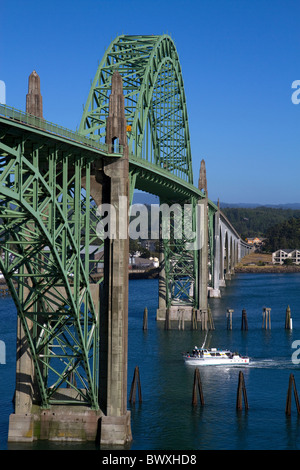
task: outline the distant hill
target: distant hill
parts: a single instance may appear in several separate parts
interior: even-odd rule
[[[267,204],[247,203],[232,203],[220,202],[220,208],[248,208],[267,207],[277,209],[289,209],[300,210],[300,203],[296,203],[276,204]],[[214,203],[217,204],[217,202]]]
[[[291,219],[300,219],[300,203],[278,204],[263,205],[252,203],[228,203],[220,202],[220,207],[222,211],[243,239],[258,236],[267,238],[267,235],[270,235],[269,229],[279,224],[281,224]],[[138,191],[134,191],[133,204],[143,204],[148,205],[155,204],[159,204],[159,198],[156,196],[149,193]]]
[[[292,219],[300,219],[300,209],[284,208],[279,208],[272,206],[260,206],[252,208],[246,207],[223,207],[220,205],[222,211],[232,224],[243,239],[256,236],[267,237],[269,233],[268,230],[277,225]]]
[[[268,229],[266,232],[267,241],[265,246],[266,250],[273,252],[279,249],[300,249],[300,217],[296,218],[295,217],[284,221]]]
[[[266,207],[274,209],[287,209],[300,210],[300,203],[273,204],[268,204],[246,203],[234,203],[220,202],[221,209],[226,208],[259,208]],[[133,197],[133,204],[159,204],[159,197],[149,193],[136,190]],[[213,201],[216,205],[217,205],[217,201]]]

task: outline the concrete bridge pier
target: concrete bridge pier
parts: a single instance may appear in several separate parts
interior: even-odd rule
[[[160,261],[159,284],[159,304],[156,319],[159,321],[164,322],[167,329],[171,328],[172,325],[179,329],[183,329],[185,322],[191,323],[192,328],[200,327],[207,330],[208,306],[208,204],[205,163],[202,159],[198,186],[200,190],[204,188],[205,197],[198,200],[196,211],[196,231],[198,239],[197,254],[195,278],[192,288],[198,303],[194,306],[191,301],[184,303],[176,304],[176,302],[168,306],[167,297],[166,274],[164,253],[162,237],[162,223],[160,226]]]
[[[213,254],[214,258],[214,262],[213,267],[214,267],[212,275],[213,276],[212,283],[212,289],[209,290],[209,297],[216,298],[221,298],[221,293],[220,289],[221,285],[220,277],[221,267],[221,250],[220,227],[220,208],[218,202],[218,209],[214,216],[214,252]]]
[[[128,337],[128,274],[129,242],[126,233],[128,225],[127,217],[128,211],[128,160],[125,156],[112,163],[104,164],[103,201],[107,200],[115,208],[116,224],[116,232],[115,237],[105,239],[104,248],[104,285],[102,295],[103,301],[101,302],[102,310],[100,316],[100,362],[99,401],[100,407],[104,414],[101,419],[100,442],[107,445],[124,444],[131,440],[130,414],[127,410],[127,359]]]
[[[105,239],[104,254],[105,258],[104,287],[101,294],[100,327],[99,401],[99,409],[95,409],[80,403],[80,396],[74,396],[75,389],[70,388],[58,388],[58,399],[67,398],[72,404],[42,406],[34,365],[27,340],[20,319],[18,319],[17,359],[15,403],[15,412],[10,416],[8,442],[31,442],[39,439],[61,441],[98,441],[104,445],[123,445],[132,440],[130,414],[127,410],[127,357],[128,335],[128,267],[129,251],[128,228],[129,190],[129,168],[123,93],[121,76],[116,72],[112,78],[112,89],[107,126],[106,140],[112,153],[116,143],[123,147],[123,155],[118,154],[115,158],[103,159],[95,163],[95,174],[91,180],[91,184],[96,202],[110,203],[115,209],[116,220],[115,232]],[[95,310],[99,311],[99,284],[90,284]],[[34,328],[31,321],[27,320],[29,329]],[[23,294],[26,299],[27,292],[25,288]],[[87,181],[82,181],[83,187]],[[114,217],[112,211],[109,216]]]
[[[162,222],[160,219],[159,232],[160,239],[159,248],[159,294],[157,314],[157,320],[166,319],[167,302],[166,301],[166,282],[165,261],[165,257],[162,236]]]
[[[128,310],[128,271],[129,249],[128,226],[129,202],[129,166],[122,76],[116,71],[112,78],[112,92],[110,97],[106,131],[106,142],[110,147],[112,153],[116,142],[123,147],[123,156],[114,160],[104,160],[103,169],[103,185],[102,200],[115,208],[115,232],[105,239],[104,252],[104,305],[103,312],[100,316],[100,368],[99,399],[100,407],[104,414],[101,420],[101,434],[100,443],[105,444],[124,444],[132,440],[131,432],[130,413],[127,409]]]
[[[198,212],[200,215],[198,223],[197,232],[200,239],[199,255],[198,274],[198,307],[200,315],[207,316],[208,308],[208,265],[208,217],[207,196],[197,202],[200,210]]]

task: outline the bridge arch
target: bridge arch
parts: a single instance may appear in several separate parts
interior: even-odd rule
[[[125,104],[125,114],[127,125],[127,135],[129,151],[135,158],[144,160],[170,172],[192,185],[193,178],[190,141],[186,100],[180,64],[175,44],[168,35],[154,36],[132,36],[122,35],[113,40],[105,53],[94,77],[84,109],[79,129],[80,133],[93,139],[104,143],[106,134],[106,119],[108,115],[108,109],[112,75],[116,70],[122,75]]]

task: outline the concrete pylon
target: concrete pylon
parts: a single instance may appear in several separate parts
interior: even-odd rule
[[[198,285],[199,305],[200,314],[207,312],[208,304],[207,300],[208,272],[208,219],[207,198],[202,198],[204,199],[198,201],[199,210],[200,214],[198,225],[198,232],[201,241],[201,245],[199,251]]]
[[[15,398],[15,412],[10,417],[8,442],[31,442],[36,439],[59,440],[95,440],[99,438],[102,445],[124,445],[132,439],[131,431],[130,414],[127,410],[127,354],[128,332],[128,269],[129,251],[128,228],[129,180],[128,148],[126,141],[126,123],[124,109],[124,101],[121,76],[115,73],[112,79],[112,92],[110,100],[110,112],[107,121],[107,144],[111,145],[116,138],[123,147],[123,155],[100,159],[99,165],[95,165],[95,174],[93,178],[93,196],[97,202],[108,202],[115,208],[117,217],[116,235],[123,235],[105,240],[105,264],[104,283],[100,319],[100,335],[99,396],[100,410],[95,410],[81,405],[73,406],[50,405],[49,409],[41,409],[40,400],[36,393],[36,381],[33,364],[28,346],[24,340],[25,335],[20,320],[18,325],[17,378]],[[90,286],[96,311],[99,311],[99,286],[95,284]],[[60,389],[60,393],[68,396],[72,389]],[[82,184],[87,184],[84,177]]]
[[[197,228],[201,243],[199,253],[198,291],[199,299],[199,303],[198,307],[200,311],[200,315],[206,315],[208,310],[207,292],[208,280],[208,209],[207,188],[207,184],[205,162],[206,161],[202,160],[200,170],[198,185],[198,189],[203,190],[206,196],[198,201],[199,211],[200,215]]]
[[[199,190],[203,190],[206,196],[207,196],[207,185],[206,170],[205,161],[206,160],[202,159],[200,167],[199,177],[198,184],[198,188]]]
[[[112,78],[112,90],[109,103],[109,115],[107,119],[106,138],[106,143],[109,147],[109,151],[113,153],[115,141],[123,146],[123,157],[104,159],[103,168],[102,201],[114,207],[116,225],[115,236],[107,237],[104,244],[104,306],[100,322],[100,406],[105,415],[101,421],[101,444],[123,444],[131,440],[130,413],[127,409],[127,371],[128,327],[128,273],[129,251],[128,226],[129,200],[129,166],[123,88],[121,75],[116,71]],[[119,154],[119,148],[115,149]]]
[[[218,199],[218,209],[214,216],[214,248],[213,257],[214,255],[213,271],[212,276],[213,274],[213,288],[209,292],[209,296],[219,298],[221,297],[220,284],[220,273],[221,265],[220,261],[221,251],[220,228],[220,205]]]
[[[40,78],[35,69],[30,75],[28,81],[28,93],[26,96],[26,112],[39,118],[43,119],[43,111],[42,96],[40,90]]]

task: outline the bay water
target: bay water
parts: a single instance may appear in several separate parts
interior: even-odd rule
[[[142,394],[142,403],[128,404],[128,408],[131,412],[131,421],[133,440],[127,450],[279,450],[292,450],[300,448],[300,423],[293,396],[291,416],[286,416],[285,407],[290,373],[294,375],[297,388],[300,395],[300,352],[300,301],[300,273],[273,274],[251,274],[245,273],[234,275],[222,292],[221,299],[209,299],[215,327],[207,336],[207,347],[227,348],[250,357],[250,366],[203,366],[200,370],[205,405],[191,406],[195,367],[186,365],[182,358],[182,353],[202,345],[206,332],[199,330],[192,330],[186,325],[184,330],[166,330],[155,319],[158,302],[158,281],[154,279],[129,281],[128,388],[129,393],[135,367],[139,366]],[[0,449],[23,448],[24,445],[7,445],[7,437],[9,416],[13,411],[12,402],[15,384],[16,332],[16,310],[10,297],[0,298],[0,339],[6,344],[6,364],[0,364]],[[236,397],[240,370],[244,374],[249,410],[236,411]],[[25,448],[39,449],[44,448],[75,448],[66,444],[35,443]],[[262,312],[264,307],[271,308],[271,329],[262,329]],[[288,304],[292,310],[293,330],[285,330],[285,314]],[[226,309],[233,309],[232,330],[227,330]],[[242,309],[247,311],[248,331],[241,331]],[[143,313],[146,306],[148,310],[148,330],[143,330]],[[90,444],[74,446],[76,448],[97,448]]]

